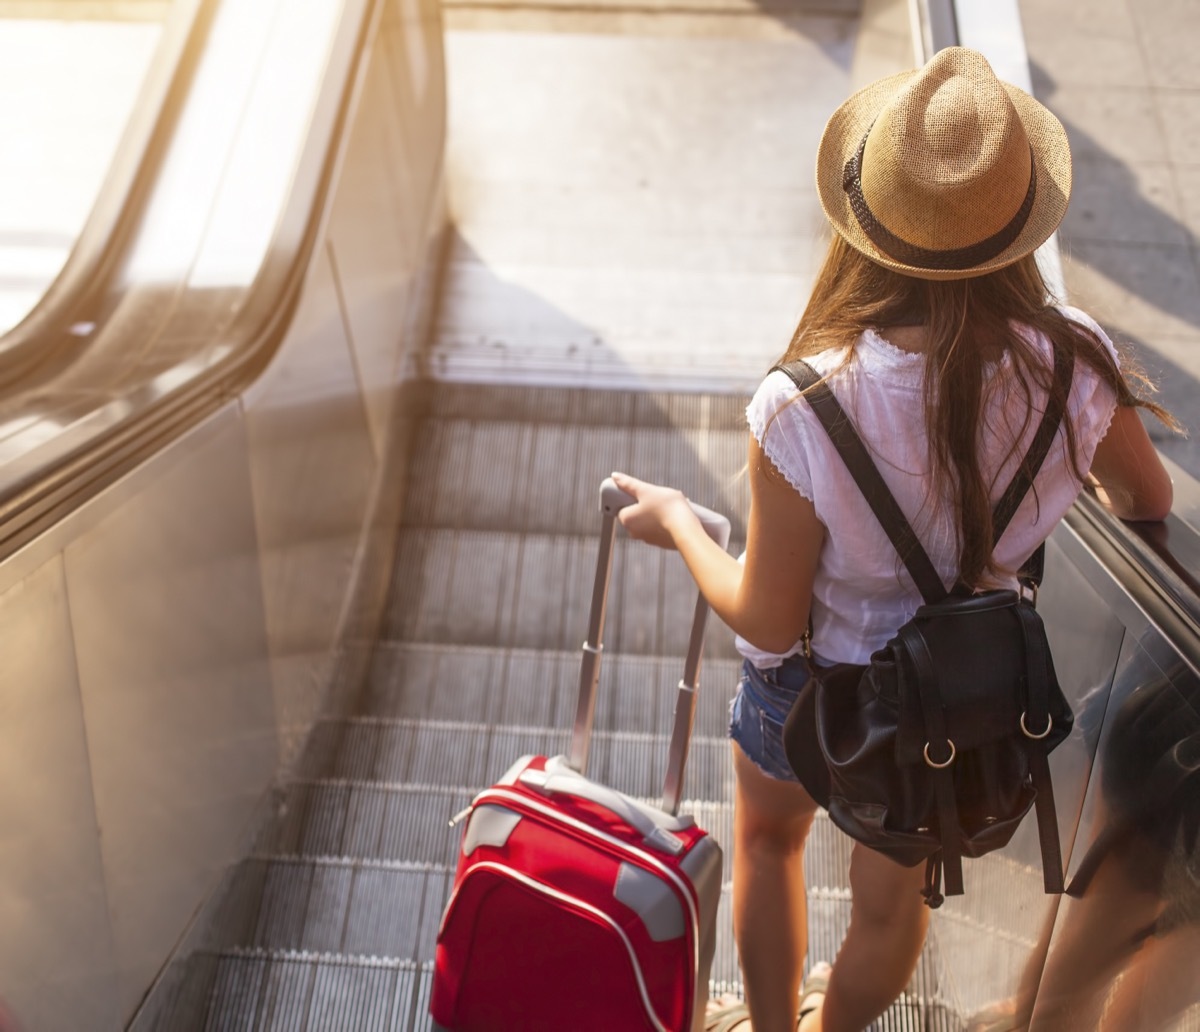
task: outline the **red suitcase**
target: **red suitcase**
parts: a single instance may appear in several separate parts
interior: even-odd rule
[[[617,510],[632,500],[608,480],[601,488],[603,528],[570,757],[523,757],[497,783],[477,796],[467,812],[454,887],[440,926],[430,1010],[437,1027],[457,1032],[696,1032],[703,1027],[721,881],[721,849],[689,816],[677,816],[694,710],[707,606],[698,598],[683,678],[679,683],[662,810],[590,781],[584,775],[592,725]],[[696,507],[711,535],[725,548],[729,535],[728,520]]]

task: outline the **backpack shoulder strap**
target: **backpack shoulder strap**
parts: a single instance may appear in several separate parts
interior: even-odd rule
[[[799,360],[774,367],[786,374],[804,394],[869,505],[900,557],[925,601],[930,604],[939,601],[948,594],[945,586],[903,512],[878,471],[858,433],[830,388],[807,362]]]
[[[993,548],[997,545],[1032,484],[1046,458],[1064,416],[1074,372],[1074,356],[1056,347],[1054,351],[1054,379],[1060,390],[1057,397],[1052,394],[1024,461],[993,510]],[[1040,583],[1044,557],[1044,546],[1040,545],[1021,571],[1030,582]]]
[[[805,396],[926,602],[933,603],[945,597],[947,591],[922,545],[879,472],[852,423],[828,385],[806,361],[799,360],[773,367],[788,375]],[[1056,347],[1054,353],[1054,377],[1061,390],[1051,396],[1027,454],[1018,471],[993,510],[993,548],[999,540],[1031,486],[1047,455],[1061,423],[1074,369],[1074,356]],[[1033,582],[1040,582],[1041,548],[1025,566]]]

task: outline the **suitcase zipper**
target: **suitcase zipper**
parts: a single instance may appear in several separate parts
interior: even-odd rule
[[[604,922],[620,939],[625,949],[635,976],[641,1001],[646,1015],[656,1032],[670,1032],[660,1021],[653,1007],[640,965],[633,947],[627,936],[614,919],[595,906],[575,897],[546,885],[515,869],[494,861],[480,861],[473,864],[461,883],[455,890],[449,901],[439,929],[439,939],[443,933],[458,896],[470,876],[481,870],[489,870],[501,876],[509,878],[540,894],[580,909]]]

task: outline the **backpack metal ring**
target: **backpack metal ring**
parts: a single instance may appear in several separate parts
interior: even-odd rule
[[[923,750],[925,762],[932,768],[937,769],[943,769],[949,766],[954,761],[956,754],[956,749],[953,741],[947,738],[947,743],[950,749],[950,754],[946,761],[940,763],[933,760],[930,756],[930,742],[926,743]]]
[[[1024,710],[1020,717],[1020,727],[1024,735],[1032,740],[1040,740],[1046,738],[1052,729],[1053,718],[1047,713],[1047,723],[1045,729],[1040,733],[1035,734],[1030,731],[1026,724],[1026,713]]]

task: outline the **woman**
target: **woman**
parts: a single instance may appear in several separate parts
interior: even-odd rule
[[[1085,314],[1051,305],[1032,253],[1059,226],[1070,194],[1070,156],[1065,132],[1054,116],[1023,91],[999,81],[981,54],[951,47],[920,70],[879,81],[851,97],[832,115],[819,145],[816,187],[835,236],[785,360],[804,358],[827,378],[947,585],[959,577],[974,587],[1016,586],[1015,573],[1063,515],[1088,477],[1111,512],[1126,519],[1162,519],[1171,508],[1172,486],[1136,411],[1139,406],[1170,416],[1132,395],[1107,336]],[[783,372],[769,374],[748,406],[751,504],[743,563],[711,543],[679,492],[616,474],[618,484],[638,499],[619,516],[631,536],[679,551],[714,610],[735,632],[746,663],[730,716],[736,784],[732,907],[753,1032],[860,1030],[887,1008],[911,978],[924,939],[927,914],[920,892],[923,875],[856,844],[851,860],[852,917],[834,966],[817,965],[800,993],[807,932],[803,871],[804,843],[817,806],[795,779],[783,755],[780,727],[809,671],[799,649],[811,617],[813,662],[864,662],[916,611],[919,595],[809,406]],[[991,508],[1021,462],[1054,386],[1051,346],[1066,349],[1075,359],[1063,426],[1028,495],[994,551],[991,547]],[[713,1021],[713,1027],[749,1029],[731,1013]]]

